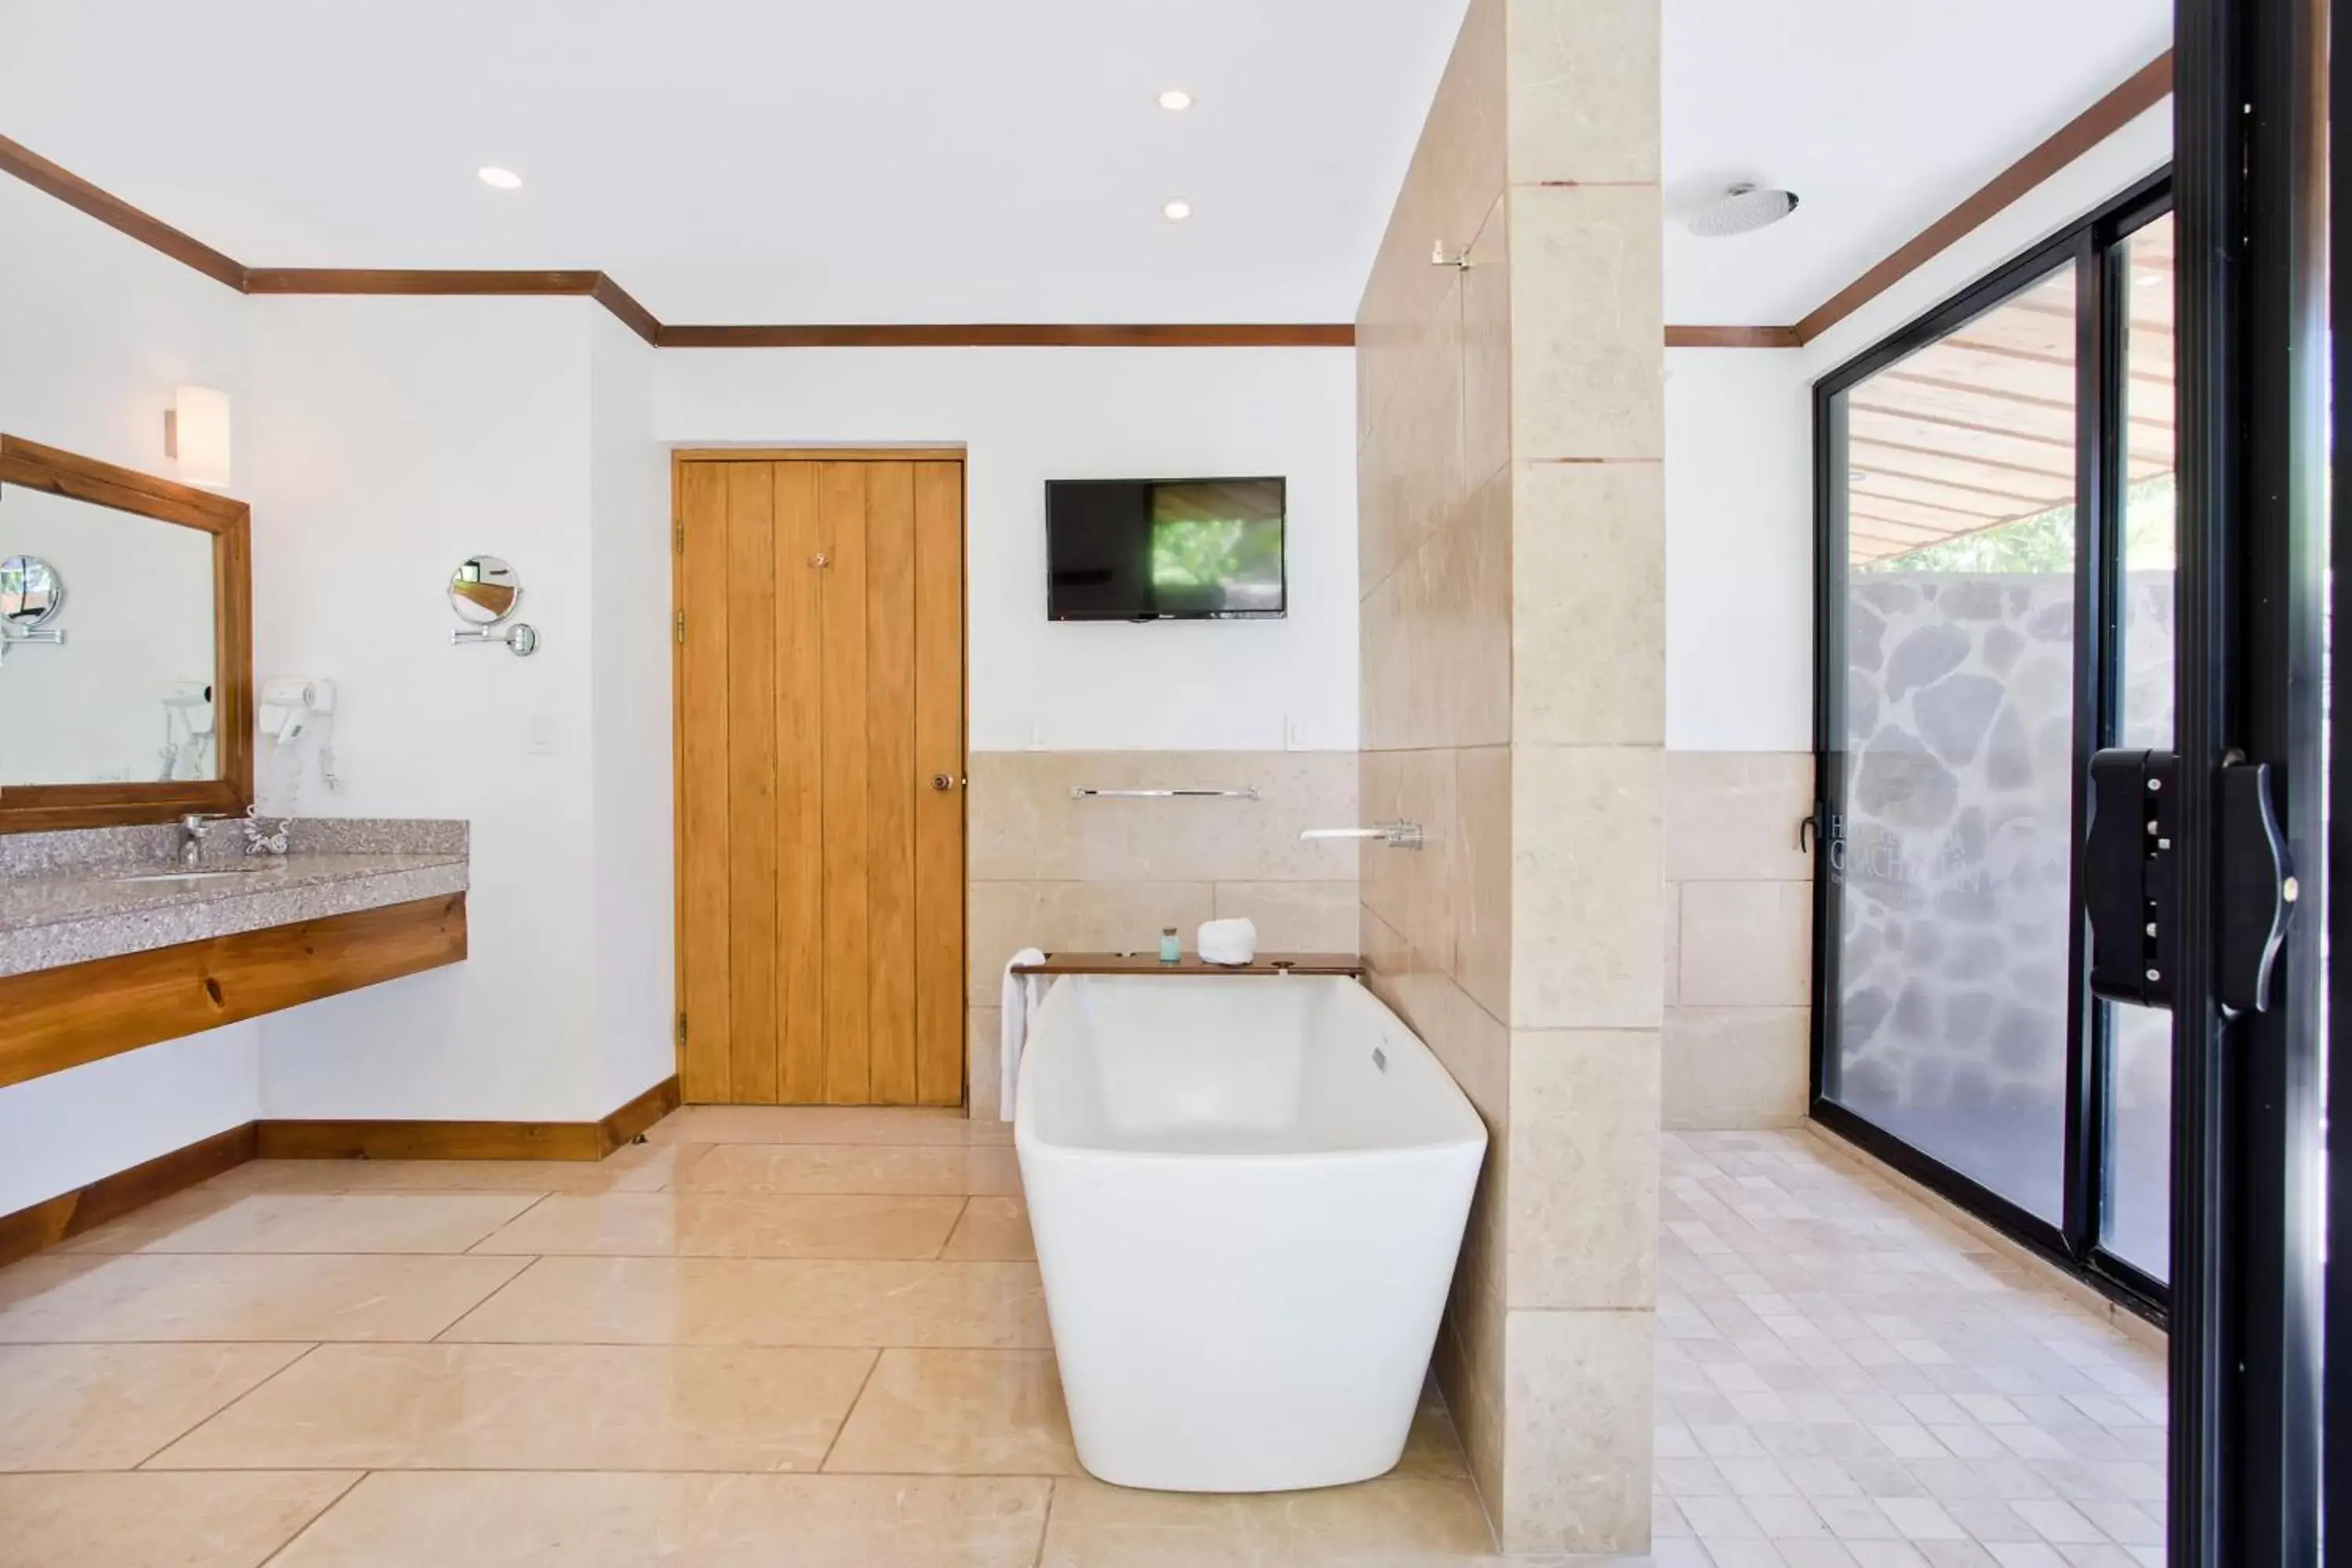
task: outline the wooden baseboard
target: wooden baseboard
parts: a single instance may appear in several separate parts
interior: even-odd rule
[[[674,1073],[597,1122],[603,1152],[608,1153],[630,1142],[679,1107],[682,1100],[680,1079]]]
[[[674,1074],[594,1123],[505,1122],[261,1121],[243,1124],[11,1214],[0,1215],[0,1268],[257,1158],[509,1159],[600,1160],[635,1139],[680,1105],[679,1081]]]
[[[464,960],[467,941],[466,893],[457,893],[0,977],[0,1015],[9,1021],[0,1043],[0,1088],[140,1047]]]
[[[635,1138],[679,1104],[678,1081],[674,1075],[596,1122],[569,1122],[355,1120],[348,1121],[265,1121],[258,1123],[258,1157],[315,1159],[599,1160]]]
[[[8,1264],[220,1173],[255,1157],[257,1123],[248,1122],[153,1158],[125,1170],[0,1218],[0,1267]]]

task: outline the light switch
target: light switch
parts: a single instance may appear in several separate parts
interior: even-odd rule
[[[557,722],[555,714],[549,711],[535,711],[529,716],[526,725],[526,753],[534,756],[552,756],[557,751]]]

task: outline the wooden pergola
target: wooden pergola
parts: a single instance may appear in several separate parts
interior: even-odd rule
[[[1890,559],[1946,540],[1994,529],[2073,502],[2076,471],[2076,279],[2068,268],[1855,387],[1849,395],[1849,560],[1856,566]],[[2168,214],[2133,235],[2128,247],[2127,464],[2133,482],[2161,476],[2173,468],[2175,424],[2172,221]]]

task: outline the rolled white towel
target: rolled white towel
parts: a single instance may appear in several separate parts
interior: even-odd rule
[[[1237,966],[1248,964],[1254,960],[1256,949],[1256,927],[1249,918],[1211,920],[1199,926],[1196,935],[1196,950],[1203,963]]]
[[[1017,975],[1012,972],[1016,965],[1044,963],[1046,955],[1032,946],[1016,952],[1007,962],[1001,993],[1000,1067],[1000,1120],[1013,1121],[1021,1055],[1049,979],[1042,975]]]

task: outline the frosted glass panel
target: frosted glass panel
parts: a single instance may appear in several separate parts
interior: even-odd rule
[[[1830,1091],[1843,1105],[2032,1212],[2055,1221],[2063,1215],[2074,726],[2075,277],[2071,265],[1846,392],[1848,539],[1843,691],[1847,725],[1843,818],[1832,838],[1832,873],[1841,880],[1840,1026]]]

